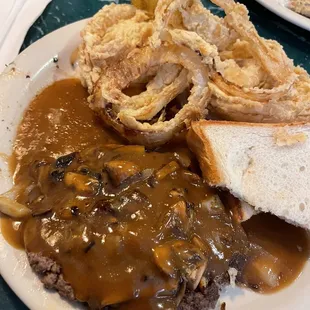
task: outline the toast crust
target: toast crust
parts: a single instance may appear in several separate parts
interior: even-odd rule
[[[211,186],[229,190],[235,197],[248,203],[260,212],[269,212],[290,223],[310,230],[309,186],[310,178],[308,173],[310,165],[309,155],[310,143],[310,122],[271,124],[262,124],[204,120],[193,123],[187,137],[187,141],[190,148],[197,156],[204,177]],[[276,136],[281,129],[286,129],[281,135],[281,146]]]
[[[192,122],[191,127],[187,135],[187,143],[192,152],[193,152],[197,155],[201,170],[202,170],[203,176],[208,182],[212,186],[218,185],[223,183],[224,179],[218,168],[217,160],[215,154],[213,153],[213,149],[208,138],[204,134],[202,130],[202,126],[206,121],[199,121],[195,122]]]
[[[203,128],[210,126],[229,126],[252,127],[285,128],[302,126],[306,125],[310,125],[310,123],[305,122],[285,123],[259,123],[237,122],[230,121],[212,120],[199,120],[191,123],[191,127],[187,135],[187,143],[190,149],[197,155],[201,170],[204,178],[208,181],[209,185],[214,186],[222,186],[225,182],[225,177],[218,166],[217,156],[214,153],[214,151],[210,141],[204,133]]]

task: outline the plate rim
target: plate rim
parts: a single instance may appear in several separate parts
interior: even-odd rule
[[[75,37],[90,18],[85,18],[59,28],[47,34],[29,46],[18,55],[0,74],[0,85],[3,84],[2,79],[6,80],[6,76],[9,81],[8,84],[16,82],[20,78],[19,74],[25,74],[34,70],[34,76],[26,79],[23,83],[27,90],[34,78],[35,80],[38,74],[53,62],[53,56],[57,56],[58,53],[49,56],[50,61],[45,63],[38,63],[37,69],[32,69],[27,59],[35,57],[39,47],[46,44],[51,46],[51,42],[55,43],[55,42],[59,36],[64,36],[69,40],[73,33]],[[26,289],[21,289],[10,272],[12,268],[6,268],[2,261],[10,258],[11,254],[22,260],[22,256],[26,256],[25,251],[13,247],[6,242],[1,231],[1,223],[0,226],[0,253],[4,247],[9,247],[10,253],[6,253],[4,258],[0,257],[0,274],[4,280],[17,297],[30,309],[40,310],[43,305],[29,296],[29,291]],[[43,288],[43,284],[40,282],[42,289],[46,292],[47,296],[56,295],[57,303],[61,301],[68,305],[68,309],[78,309],[82,308],[79,304],[71,303],[61,297],[55,292]],[[51,84],[49,80],[41,81],[37,84],[43,84],[43,87],[37,87],[35,94],[39,93],[41,89]],[[47,305],[46,310],[55,310],[54,305]],[[15,137],[17,127],[13,131]],[[20,123],[21,118],[18,118],[17,122]],[[40,278],[36,275],[33,275],[37,278],[36,281]],[[68,76],[75,78],[72,74]],[[2,114],[1,107],[0,107],[0,114]],[[1,189],[0,194],[4,191]],[[16,266],[12,269],[15,271]],[[46,295],[41,298],[45,299]],[[20,277],[24,277],[23,273]],[[0,105],[3,103],[0,100]],[[62,308],[67,310],[67,307]]]
[[[256,0],[256,1],[267,9],[289,22],[306,30],[310,31],[310,18],[308,18],[302,15],[291,10],[278,2],[278,0]]]

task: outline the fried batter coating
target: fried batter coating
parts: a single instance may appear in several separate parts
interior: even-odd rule
[[[294,65],[278,42],[260,37],[250,20],[246,7],[231,0],[210,0],[225,11],[226,16],[222,18],[214,15],[204,7],[200,0],[166,0],[152,1],[146,6],[144,0],[133,1],[139,8],[129,5],[112,5],[106,6],[94,16],[82,32],[82,43],[80,47],[80,68],[83,85],[88,88],[90,105],[104,120],[130,142],[154,147],[166,143],[187,126],[195,119],[206,118],[209,110],[225,119],[258,122],[289,122],[310,120],[310,77],[304,70]],[[126,95],[125,90],[136,84],[145,84],[145,90],[133,96]],[[176,105],[175,101],[180,95],[184,98],[190,88],[189,98]],[[154,11],[154,2],[158,2]]]

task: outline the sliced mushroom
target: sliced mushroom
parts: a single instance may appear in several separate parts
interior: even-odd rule
[[[79,167],[78,166],[77,172],[84,175],[87,175],[100,181],[106,181],[104,180],[103,179],[103,175],[101,173],[92,171],[88,166],[84,165],[83,165]]]
[[[187,281],[188,288],[192,290],[195,290],[198,286],[202,278],[207,266],[207,261],[203,261],[200,265],[195,266],[193,265],[187,269],[185,271],[185,277]]]
[[[129,145],[127,146],[122,146],[117,148],[117,152],[123,153],[134,154],[144,154],[145,152],[145,148],[144,146],[134,145]]]
[[[181,272],[184,278],[187,282],[188,287],[193,290],[196,289],[205,271],[207,266],[207,260],[203,253],[195,246],[189,243],[182,241],[176,241],[172,246],[173,250],[179,261]]]
[[[36,207],[32,208],[32,214],[33,216],[37,216],[45,214],[49,212],[53,209],[53,204],[51,203],[46,202],[46,203],[39,204],[38,207]]]
[[[68,154],[60,157],[56,160],[56,168],[65,168],[72,164],[73,160],[77,157],[78,153],[75,152],[75,153]]]
[[[175,198],[180,198],[184,197],[186,192],[185,189],[179,188],[175,188],[171,190],[169,194],[170,197]]]
[[[210,214],[211,215],[219,215],[224,213],[225,211],[224,205],[223,204],[218,195],[213,195],[211,196],[210,196],[205,200],[201,202],[202,207],[206,208]]]
[[[246,221],[256,214],[260,212],[256,210],[255,211],[254,207],[242,200],[240,200],[232,195],[230,192],[226,191],[226,192],[221,193],[221,198],[226,207],[231,211],[233,217],[236,222],[241,223]]]
[[[106,149],[112,150],[117,149],[123,146],[119,144],[104,144],[102,147]]]
[[[288,268],[284,262],[280,261],[278,257],[277,257],[266,251],[262,250],[257,257],[252,258],[245,267],[242,277],[243,277],[242,281],[246,283],[250,287],[258,291],[262,291],[266,292],[276,288],[280,285],[280,281],[283,274],[288,274],[289,272]]]
[[[154,169],[146,169],[128,178],[119,186],[114,188],[110,187],[103,188],[103,195],[109,197],[113,197],[118,196],[123,193],[132,189],[134,185],[138,183],[147,181],[151,176],[153,176]]]
[[[61,219],[68,220],[72,219],[75,215],[74,216],[74,212],[72,208],[73,207],[69,207],[67,206],[63,208],[59,211],[59,216]]]
[[[160,233],[157,236],[159,240],[166,239],[164,238],[173,235],[179,236],[182,235],[185,237],[191,226],[193,221],[193,213],[191,209],[188,209],[186,204],[184,201],[180,201],[175,204],[169,208],[160,221],[160,225],[159,229]]]
[[[177,160],[182,166],[182,167],[187,168],[191,165],[191,159],[188,153],[188,151],[184,150],[183,151],[177,152],[174,153],[174,156]]]
[[[183,170],[182,176],[184,179],[185,180],[189,182],[194,185],[200,185],[202,182],[202,180],[198,174],[197,176],[197,174],[187,170]]]
[[[117,186],[121,185],[124,181],[131,177],[132,177],[140,172],[140,168],[135,164],[129,161],[126,161],[114,160],[105,164],[105,168],[107,171],[114,185]]]
[[[64,169],[57,169],[53,170],[50,174],[50,176],[52,180],[54,183],[61,182],[63,181],[65,173]]]
[[[35,180],[37,181],[38,180],[39,172],[40,167],[44,166],[48,165],[47,166],[51,165],[54,161],[54,159],[52,158],[47,158],[44,160],[40,161],[36,160],[30,163],[29,168],[29,176]]]
[[[170,243],[168,243],[161,245],[157,246],[154,250],[154,257],[156,265],[166,274],[173,278],[177,277],[178,273],[178,269],[177,262],[174,260],[176,259],[175,254],[172,248]]]
[[[50,169],[50,165],[43,165],[38,168],[38,178],[37,183],[42,193],[42,194],[46,195],[48,193],[49,187],[49,181]]]
[[[95,162],[102,158],[104,158],[105,155],[107,150],[113,150],[114,147],[110,145],[96,145],[96,146],[88,148],[82,151],[81,152],[81,158],[87,158],[87,161],[90,162]],[[115,149],[117,147],[119,147],[115,145]]]
[[[44,199],[44,195],[42,195],[42,193],[39,187],[37,186],[32,186],[31,189],[28,194],[28,199],[27,203],[32,204],[38,203],[42,201]]]
[[[186,282],[184,281],[182,281],[179,286],[179,289],[177,293],[175,299],[175,303],[177,307],[181,302],[185,294],[186,288]]]
[[[182,201],[174,205],[173,208],[177,214],[180,214],[180,216],[184,222],[184,228],[185,226],[187,230],[191,227],[189,227],[192,222],[194,215],[194,205],[188,202],[186,202]]]
[[[0,212],[13,218],[17,218],[17,219],[26,217],[30,215],[31,215],[31,210],[25,206],[19,203],[4,196],[0,196]]]
[[[207,253],[208,249],[207,247],[198,235],[195,235],[192,239],[192,244],[194,244],[196,246],[205,254]]]
[[[187,283],[188,287],[193,290],[196,289],[206,269],[207,265],[207,260],[203,253],[195,246],[185,241],[181,240],[177,240],[172,242],[168,242],[155,248],[154,251],[154,255],[155,261],[158,267],[164,272],[171,277],[178,277],[180,274]]]
[[[156,173],[156,179],[159,181],[163,179],[172,173],[180,169],[180,165],[175,161],[171,161],[170,163],[166,165],[158,171]]]
[[[86,175],[82,175],[77,173],[71,172],[67,172],[69,173],[66,173],[64,178],[65,184],[69,187],[73,188],[78,192],[83,195],[89,196],[93,196],[97,195],[99,191],[101,186],[99,181],[98,180],[93,178]]]
[[[105,219],[109,215],[123,219],[129,219],[129,218],[133,219],[139,216],[144,213],[140,211],[144,208],[147,208],[150,204],[150,202],[144,194],[137,190],[131,190],[127,192],[123,192],[122,195],[118,195],[113,199],[108,200],[108,199],[99,200],[95,205],[95,209],[102,214],[105,214]]]

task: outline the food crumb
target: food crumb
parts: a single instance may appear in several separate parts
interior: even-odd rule
[[[228,269],[228,273],[230,278],[230,284],[233,289],[236,285],[236,278],[238,273],[237,269],[231,267]]]
[[[220,310],[225,310],[226,308],[226,304],[227,303],[223,302],[220,307]]]
[[[274,135],[275,144],[281,147],[284,146],[290,146],[299,143],[303,143],[307,140],[308,136],[303,132],[295,133],[296,134],[291,134],[288,132],[283,128],[277,130]]]

